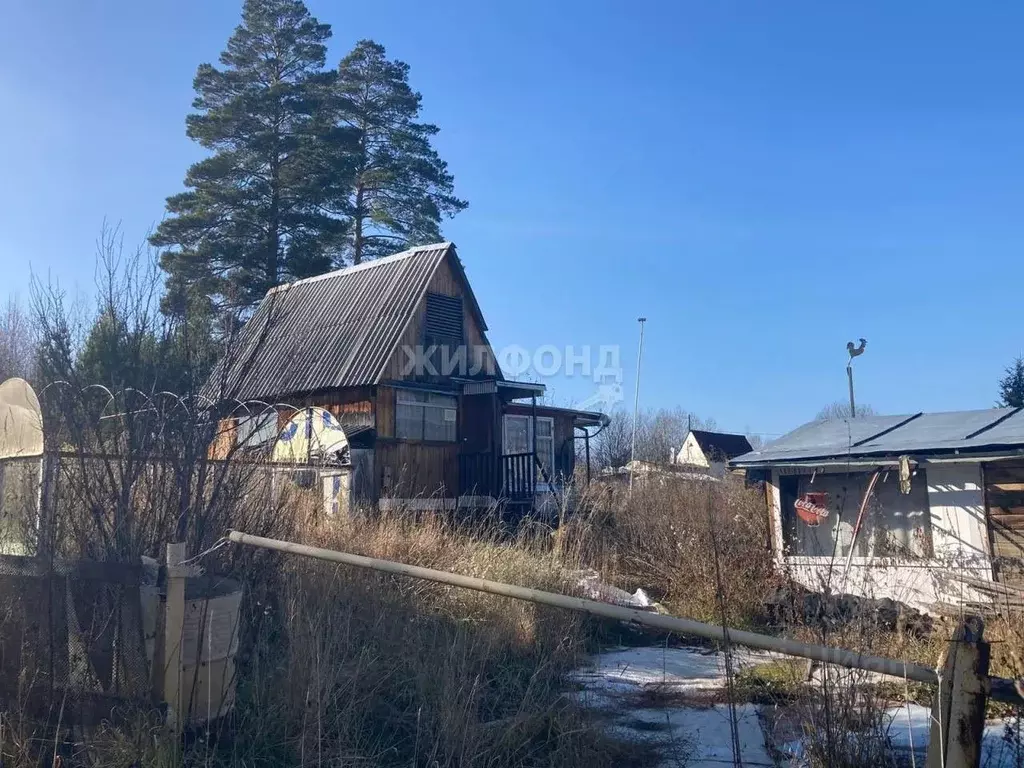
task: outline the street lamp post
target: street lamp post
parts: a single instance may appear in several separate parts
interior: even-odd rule
[[[630,493],[632,492],[633,482],[633,477],[635,469],[635,458],[636,436],[639,396],[640,376],[643,349],[644,329],[646,321],[646,317],[639,317],[638,321],[640,325],[640,332],[635,390],[631,443],[629,486]]]

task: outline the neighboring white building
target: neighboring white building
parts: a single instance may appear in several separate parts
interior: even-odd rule
[[[695,430],[690,430],[678,452],[674,448],[669,460],[671,464],[703,470],[714,476],[719,477],[725,473],[729,460],[748,453],[753,449],[744,435]]]
[[[1019,593],[1024,587],[1024,414],[1020,409],[1004,408],[977,411],[873,417],[805,425],[763,448],[735,458],[729,465],[746,469],[748,478],[764,480],[770,517],[772,546],[779,567],[810,589],[898,600],[924,610],[991,602],[997,594]]]

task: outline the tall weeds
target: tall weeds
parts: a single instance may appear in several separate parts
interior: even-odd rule
[[[733,626],[752,626],[762,621],[765,598],[777,583],[768,544],[767,521],[762,494],[745,487],[741,479],[729,477],[718,483],[679,480],[639,482],[631,494],[623,486],[594,484],[582,497],[579,514],[569,519],[559,534],[559,547],[630,591],[643,587],[672,613],[717,622],[722,618],[718,594],[719,584],[712,552],[717,549],[723,577],[721,585],[728,621]]]

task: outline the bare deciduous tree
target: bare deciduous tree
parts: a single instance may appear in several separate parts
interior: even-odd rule
[[[0,382],[12,377],[20,377],[31,381],[35,378],[38,341],[35,327],[16,295],[8,299],[6,306],[0,309]]]
[[[644,461],[665,464],[669,463],[672,453],[680,448],[690,429],[715,429],[715,420],[705,420],[691,414],[679,407],[671,409],[645,410],[638,413],[636,424],[636,459]],[[592,461],[600,468],[624,466],[630,460],[632,451],[633,423],[632,413],[619,409],[610,413],[610,423],[597,437],[592,446]]]
[[[836,401],[825,406],[819,411],[815,417],[814,421],[834,421],[848,419],[851,415],[851,410],[848,402],[840,401]],[[876,410],[869,404],[858,404],[856,407],[856,417],[861,417],[872,416],[877,414]]]

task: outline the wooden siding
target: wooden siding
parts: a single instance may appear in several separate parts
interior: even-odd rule
[[[231,418],[219,419],[216,435],[208,450],[208,457],[213,460],[220,460],[227,459],[230,455],[235,446],[237,438],[237,429],[235,419]]]
[[[376,494],[402,498],[429,498],[435,496],[449,498],[458,494],[458,458],[461,442],[447,443],[408,441],[395,438],[395,414],[396,392],[395,387],[379,386],[376,392],[375,406],[377,430],[375,457]],[[463,434],[463,402],[460,396],[458,405],[459,435]]]
[[[1024,585],[1024,461],[988,463],[984,467],[985,496],[996,576],[1001,581]]]
[[[423,443],[378,439],[376,446],[376,470],[380,490],[379,494],[400,498],[454,497],[458,492],[458,457],[459,447],[457,443]]]
[[[379,386],[376,391],[375,405],[376,413],[376,428],[377,438],[394,438],[395,430],[395,391],[393,387]]]
[[[375,409],[372,389],[368,387],[348,388],[322,393],[290,398],[284,404],[278,405],[278,430],[283,429],[298,409],[308,407],[323,408],[336,417],[343,428],[368,426],[375,427]]]
[[[471,303],[466,296],[466,288],[463,282],[452,270],[449,257],[438,267],[426,291],[463,299],[464,326],[467,344],[470,350],[483,348],[486,360],[485,369],[491,375],[497,370],[494,353],[471,308]],[[404,347],[413,348],[423,344],[426,304],[425,295],[417,307],[411,321],[403,334],[386,367],[383,379],[396,381],[415,377],[406,372],[408,356],[403,350]]]

